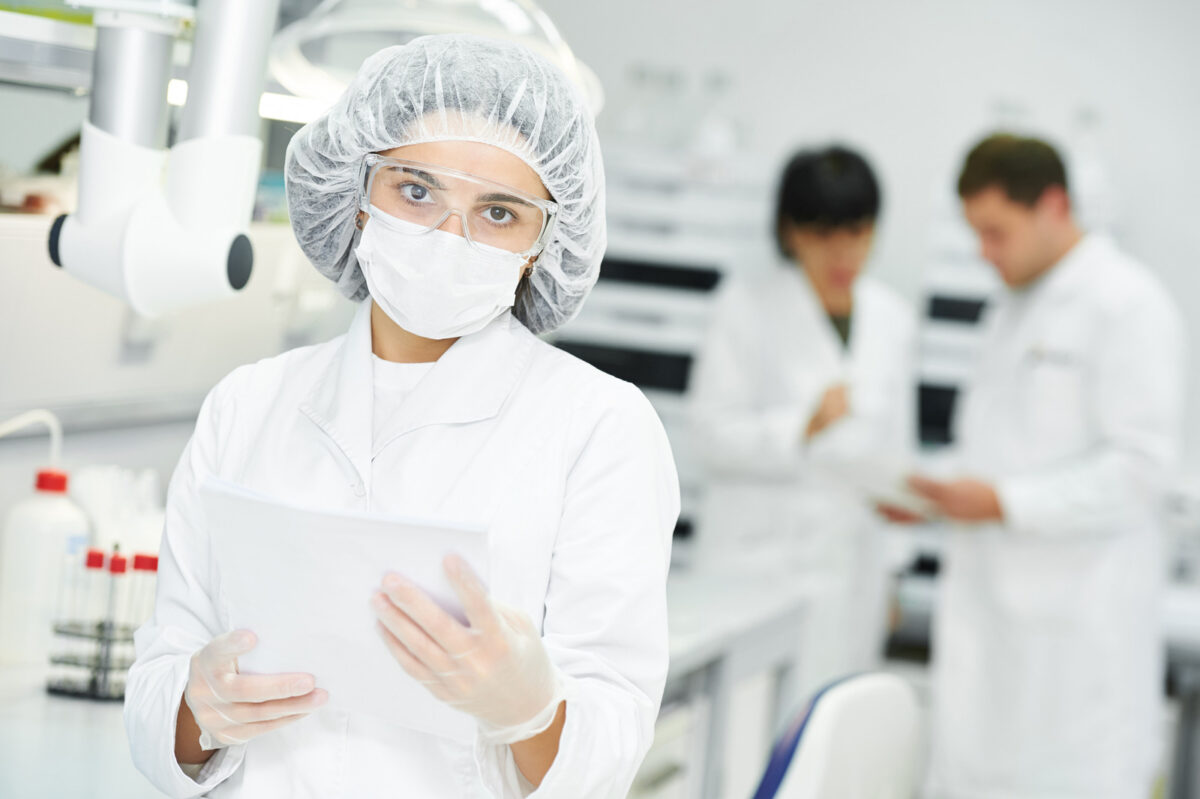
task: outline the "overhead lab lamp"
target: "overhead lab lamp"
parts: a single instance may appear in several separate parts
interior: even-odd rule
[[[604,99],[602,87],[596,75],[577,59],[550,19],[532,0],[323,0],[311,13],[279,31],[272,42],[269,61],[270,76],[293,94],[331,104],[344,90],[366,58],[386,46],[402,44],[424,34],[465,33],[515,41],[539,53],[557,65],[581,89],[594,115],[600,112]]]
[[[229,296],[247,284],[253,264],[253,250],[245,231],[251,217],[262,150],[258,112],[270,40],[277,21],[279,0],[201,0],[195,5],[165,0],[81,0],[74,5],[92,8],[97,32],[88,116],[82,125],[78,205],[76,212],[56,218],[49,235],[50,259],[72,276],[125,300],[140,314],[152,316],[191,304]],[[176,144],[168,150],[161,145],[174,39],[194,18],[195,30],[188,76],[188,93]]]

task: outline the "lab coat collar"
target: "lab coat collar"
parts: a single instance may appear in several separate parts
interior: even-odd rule
[[[300,409],[319,426],[347,456],[364,482],[369,478],[371,461],[388,443],[411,431],[431,425],[477,422],[497,415],[531,358],[535,338],[507,311],[476,333],[461,338],[447,350],[404,402],[399,413],[376,442],[373,428],[374,380],[370,315],[371,301],[362,302],[326,374],[318,381]]]
[[[442,356],[401,405],[398,415],[383,429],[373,448],[373,457],[397,438],[417,429],[433,425],[470,423],[491,418],[498,414],[524,372],[532,356],[536,338],[506,310],[479,332],[461,338]]]
[[[1104,235],[1085,233],[1081,239],[1049,270],[1030,286],[1027,295],[1031,297],[1044,297],[1050,295],[1057,295],[1061,292],[1074,292],[1077,281],[1088,280],[1089,265],[1099,258],[1105,257],[1111,242]]]

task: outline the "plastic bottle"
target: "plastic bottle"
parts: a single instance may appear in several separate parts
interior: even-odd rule
[[[58,597],[53,623],[56,631],[63,630],[54,637],[50,656],[60,661],[50,674],[50,682],[57,684],[68,683],[78,677],[80,668],[77,664],[94,650],[86,641],[71,632],[82,627],[84,620],[84,604],[86,597],[86,541],[68,542],[68,548],[63,557],[58,584]]]
[[[81,550],[89,541],[90,527],[86,513],[67,496],[68,476],[64,472],[48,469],[38,472],[34,494],[17,503],[10,511],[0,536],[0,663],[33,666],[48,666],[54,619],[64,558],[68,552]]]

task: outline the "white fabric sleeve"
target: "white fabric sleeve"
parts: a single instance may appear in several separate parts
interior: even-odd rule
[[[207,763],[198,764],[180,763],[181,768],[187,776],[195,781],[200,781],[200,774],[206,764]]]
[[[689,383],[689,420],[698,454],[712,472],[771,478],[796,471],[801,465],[805,431],[825,392],[816,388],[796,403],[772,404],[762,401],[756,369],[773,343],[762,341],[755,325],[753,296],[742,286],[732,281],[717,298],[705,339],[693,367]]]
[[[996,486],[1007,527],[1016,534],[1060,537],[1116,533],[1155,512],[1179,459],[1182,428],[1185,364],[1182,324],[1170,304],[1160,303],[1129,310],[1106,326],[1094,348],[1097,358],[1089,394],[1094,397],[1096,418],[1101,440],[1092,451],[1065,463],[1041,471],[1000,479]]]
[[[552,557],[551,577],[546,594],[543,642],[565,681],[565,720],[555,760],[538,789],[527,795],[509,746],[489,746],[480,737],[476,744],[476,756],[485,784],[498,799],[516,799],[523,796],[605,799],[625,796],[650,745],[665,682],[669,652],[666,599],[666,583],[672,535],[680,508],[677,476],[666,435],[651,406],[635,387],[623,383],[619,394],[577,438],[568,467],[563,512]]]
[[[209,548],[197,492],[199,476],[213,472],[220,433],[218,406],[223,382],[208,395],[201,409],[193,435],[186,447],[169,485],[163,536],[161,541],[154,614],[135,634],[136,660],[128,674],[124,707],[125,724],[134,765],[165,795],[179,799],[203,795],[234,773],[243,760],[245,746],[228,747],[215,752],[200,769],[195,780],[184,771],[174,756],[177,716],[188,677],[191,655],[222,631],[211,591]]]

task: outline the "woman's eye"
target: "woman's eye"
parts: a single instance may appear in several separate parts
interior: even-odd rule
[[[510,210],[501,206],[491,206],[486,210],[486,214],[488,221],[498,224],[504,224],[514,220],[515,216]]]
[[[414,183],[405,183],[400,188],[402,193],[406,199],[416,202],[423,202],[428,199],[430,193],[428,187]]]

